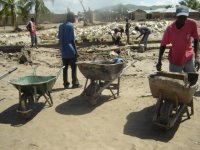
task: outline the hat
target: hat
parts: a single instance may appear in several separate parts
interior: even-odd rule
[[[181,16],[181,15],[185,16],[189,16],[189,11],[188,7],[184,6],[180,6],[176,8],[176,16]]]

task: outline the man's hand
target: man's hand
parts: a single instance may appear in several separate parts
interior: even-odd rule
[[[156,65],[156,67],[157,71],[161,71],[162,69],[162,63],[163,62],[159,61],[158,62]]]

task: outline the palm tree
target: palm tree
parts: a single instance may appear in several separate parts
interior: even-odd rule
[[[178,3],[181,5],[183,5],[188,7],[192,9],[199,10],[200,10],[200,4],[199,0],[184,0]]]
[[[11,18],[11,25],[15,27],[16,29],[17,25],[17,15],[18,11],[22,16],[24,16],[25,19],[27,15],[28,16],[29,13],[31,9],[31,1],[29,0],[0,0],[0,4],[2,7],[1,11],[0,12],[0,16],[4,18],[3,20],[5,25],[8,21],[10,16]]]
[[[34,1],[35,9],[35,18],[36,24],[39,16],[39,14],[42,14],[51,13],[49,9],[45,6],[44,0],[31,0]],[[50,0],[53,2],[54,2],[54,0]]]
[[[15,0],[10,0],[4,1],[6,0],[0,0],[0,2],[3,8],[2,9],[0,12],[0,16],[4,17],[5,18],[4,23],[7,23],[8,21],[9,16],[11,16],[11,24],[14,26],[16,26],[16,13]]]
[[[1,8],[0,12],[0,16],[4,18],[4,23],[5,25],[8,21],[10,16],[11,18],[11,22],[12,26],[17,27],[17,15],[18,13],[21,17],[22,16],[23,21],[26,21],[31,10],[34,5],[35,7],[35,19],[37,22],[37,17],[38,19],[40,13],[50,13],[49,9],[45,6],[44,0],[0,0],[0,4]],[[54,0],[50,0],[53,2],[54,2]]]
[[[18,9],[19,13],[18,11],[19,16],[23,17],[22,18],[22,21],[25,22],[27,21],[31,10],[33,5],[32,1],[31,1],[23,0],[25,1],[21,1],[19,2],[20,6],[19,4]]]

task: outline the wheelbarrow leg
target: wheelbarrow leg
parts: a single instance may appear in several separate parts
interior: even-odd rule
[[[170,126],[168,127],[172,128],[180,116],[181,118],[183,113],[185,110],[188,111],[186,110],[187,108],[186,104],[182,104],[176,113],[176,115],[170,122]]]
[[[120,84],[120,77],[118,77],[117,90],[117,96],[119,96],[119,92]]]
[[[36,104],[39,99],[37,99],[37,89],[35,85],[33,88],[34,89],[34,93],[33,98],[34,96],[34,101]]]
[[[21,86],[18,87],[19,95],[19,105],[21,102]]]
[[[186,111],[188,119],[190,119],[190,116],[187,104],[186,107]]]
[[[109,89],[115,100],[118,96],[119,98],[119,94],[120,82],[120,77],[117,78],[117,83],[109,84],[112,86],[108,86],[107,90],[108,89]],[[116,90],[116,93],[113,92],[113,90]]]
[[[194,114],[193,105],[193,98],[190,103],[186,104],[186,111],[188,118],[189,120],[190,118],[190,116]],[[188,107],[191,107],[191,113],[189,113]]]
[[[191,106],[190,104],[191,108],[191,115],[195,114],[194,113],[193,104],[193,98],[191,101]]]
[[[162,94],[160,91],[159,98],[158,97],[157,101],[155,105],[155,113],[153,117],[153,122],[156,123],[160,112],[160,108],[162,103]]]
[[[190,103],[187,104],[188,107],[191,107],[191,112],[190,116],[194,114],[193,103],[193,98]]]
[[[85,91],[88,81],[88,78],[87,77],[86,82],[84,88]]]
[[[117,98],[113,92],[112,89],[109,88],[109,89],[112,94],[115,100]]]
[[[43,95],[45,98],[46,99],[45,104],[48,102],[48,103],[51,108],[52,105],[50,101],[49,102],[50,97],[48,100],[48,96],[47,98],[46,94],[49,95],[46,93],[43,94]]]
[[[53,105],[53,101],[51,95],[51,94],[48,90],[47,94],[49,97],[51,104],[52,105]]]

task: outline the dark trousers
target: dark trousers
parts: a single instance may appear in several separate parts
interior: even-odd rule
[[[76,58],[68,59],[64,59],[63,57],[62,62],[63,60],[63,66],[65,66],[65,68],[63,70],[63,79],[64,85],[65,87],[69,86],[70,82],[69,84],[68,77],[68,68],[69,64],[71,66],[72,74],[72,85],[79,85],[79,82],[77,78],[77,67],[76,63],[77,59]]]
[[[149,33],[145,33],[142,38],[141,41],[142,42],[144,43],[144,47],[147,48],[147,44],[149,35]]]
[[[129,36],[129,31],[126,31],[127,40],[127,44],[131,43],[129,42],[130,34]]]
[[[120,41],[120,37],[114,38],[113,36],[112,38],[113,42],[115,45],[119,45]]]

